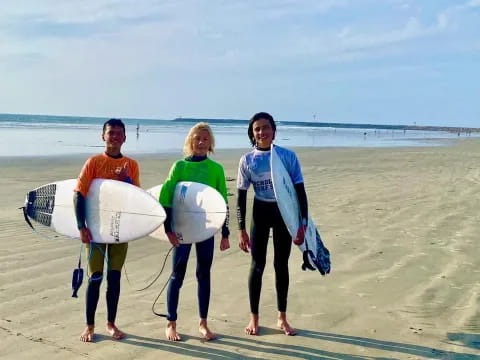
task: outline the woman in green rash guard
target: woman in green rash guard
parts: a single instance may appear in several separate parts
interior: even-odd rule
[[[184,149],[185,158],[174,163],[167,178],[162,187],[159,199],[167,214],[167,218],[164,224],[165,231],[170,242],[174,246],[173,259],[173,269],[167,292],[167,326],[165,331],[167,339],[173,341],[180,341],[181,337],[176,328],[177,312],[180,291],[185,275],[188,259],[192,244],[180,244],[177,235],[172,229],[171,221],[173,197],[176,185],[179,181],[191,181],[206,184],[218,190],[227,202],[227,194],[226,183],[223,166],[208,158],[208,154],[214,152],[214,138],[210,126],[202,121],[191,128],[185,140]],[[201,242],[195,244],[197,257],[196,275],[198,283],[198,297],[200,321],[199,330],[205,340],[212,340],[217,336],[207,327],[207,319],[210,296],[210,272],[214,251],[214,238],[212,237]],[[229,249],[228,209],[227,205],[227,217],[222,229],[222,236],[220,244],[220,251]]]

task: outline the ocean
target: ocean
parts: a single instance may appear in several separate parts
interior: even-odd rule
[[[99,153],[103,148],[103,142],[101,138],[102,126],[108,118],[61,116],[8,114],[0,114],[0,156],[42,156]],[[288,147],[401,147],[412,146],[440,146],[449,144],[448,140],[468,135],[444,131],[423,131],[388,128],[384,129],[360,128],[319,127],[317,123],[302,122],[297,125],[293,120],[285,123],[278,122],[275,144]],[[122,119],[126,125],[127,140],[122,149],[125,154],[175,153],[180,152],[189,129],[198,120],[192,119],[158,120],[142,119]],[[247,120],[213,119],[211,124],[215,137],[216,149],[249,148],[250,144],[247,135]],[[468,136],[479,136],[478,132]]]

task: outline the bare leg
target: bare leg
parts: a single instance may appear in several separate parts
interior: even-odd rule
[[[80,340],[84,342],[93,342],[94,334],[94,325],[87,325],[86,327],[80,336]]]
[[[283,330],[286,335],[292,336],[296,335],[296,330],[292,327],[290,325],[287,321],[286,316],[286,312],[280,312],[278,313],[278,317],[277,326],[282,330]]]
[[[182,339],[180,335],[176,330],[176,321],[168,321],[167,324],[166,331],[165,329],[166,338],[171,341],[181,341]]]
[[[125,337],[125,333],[124,333],[116,327],[116,325],[112,322],[107,322],[106,328],[107,332],[111,335],[113,339],[118,340],[120,340],[124,338]]]
[[[258,335],[259,329],[259,316],[256,314],[251,313],[250,317],[250,321],[246,328],[245,329],[246,334],[249,335]]]
[[[202,335],[207,342],[216,338],[216,334],[214,333],[208,328],[207,323],[207,319],[200,319],[199,327],[199,331]]]

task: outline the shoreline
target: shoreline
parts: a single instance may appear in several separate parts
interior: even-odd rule
[[[361,129],[396,130],[429,131],[466,132],[480,132],[480,128],[461,126],[418,125],[396,124],[343,123],[332,122],[291,120],[278,121],[279,125],[294,126],[323,127]],[[219,125],[223,124],[246,125],[250,121],[246,119],[219,118],[193,117],[179,117],[171,119],[135,118],[128,118],[121,118],[129,125],[133,125],[141,123],[143,125],[155,122],[167,122],[186,123],[191,124],[199,122],[206,122]],[[18,122],[33,120],[32,118],[37,118],[42,121],[49,119],[60,121],[65,119],[85,121],[95,124],[105,122],[110,117],[103,117],[75,115],[59,115],[37,114],[24,114],[0,113],[0,123],[9,121]]]
[[[305,152],[316,151],[323,152],[328,151],[351,150],[355,151],[360,150],[373,150],[386,151],[390,150],[415,149],[459,146],[463,143],[474,142],[480,142],[480,138],[462,138],[425,138],[421,140],[427,143],[423,145],[385,146],[301,146],[279,145],[291,149],[296,152]],[[103,151],[103,146],[98,146],[98,152],[93,152],[65,154],[29,155],[0,155],[0,163],[15,160],[23,160],[28,161],[28,159],[55,159],[59,160],[69,158],[74,160],[81,159],[86,159]],[[182,149],[171,149],[169,150],[156,152],[134,153],[124,152],[124,155],[136,159],[138,158],[149,159],[156,157],[163,159],[175,159],[182,156]],[[227,156],[230,154],[242,154],[252,150],[252,147],[240,147],[236,148],[226,148],[216,149],[212,158],[219,156]],[[428,142],[437,142],[442,144],[433,144],[428,145]],[[404,141],[402,138],[396,141]]]
[[[298,144],[321,149],[350,148],[378,148],[432,146],[449,146],[450,142],[460,140],[479,139],[480,136],[457,136],[451,133],[419,132],[405,133],[397,131],[383,130],[365,130],[351,129],[301,128],[285,127],[278,130],[277,144],[289,148],[296,148]],[[61,156],[66,154],[71,155],[94,154],[103,150],[103,144],[97,128],[74,131],[70,129],[40,129],[30,130],[26,128],[20,129],[4,129],[0,135],[0,157]],[[124,152],[133,156],[147,155],[159,153],[169,155],[181,151],[184,138],[189,129],[186,125],[178,129],[170,127],[159,132],[144,130],[137,137],[131,130],[127,135],[127,140],[123,148]],[[230,128],[219,128],[213,129],[217,136],[217,150],[233,150],[249,148],[249,144],[246,134],[246,129],[234,127]]]

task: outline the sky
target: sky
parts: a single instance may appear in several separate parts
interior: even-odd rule
[[[457,126],[480,127],[480,0],[131,0],[1,0],[0,5],[0,113],[10,113],[169,119],[180,117],[247,119],[258,111],[268,111],[277,120],[385,124]]]

